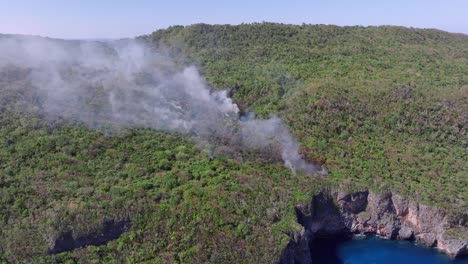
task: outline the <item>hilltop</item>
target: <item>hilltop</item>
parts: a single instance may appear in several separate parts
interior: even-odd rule
[[[28,261],[37,263],[89,261],[93,262],[165,263],[276,262],[290,240],[301,228],[296,215],[296,205],[308,203],[321,189],[329,187],[345,191],[370,190],[374,192],[390,191],[415,202],[440,208],[456,215],[468,210],[468,135],[468,36],[435,30],[397,27],[350,27],[257,23],[236,26],[199,24],[188,26],[175,26],[136,38],[158,51],[164,50],[179,68],[195,64],[213,90],[227,89],[243,115],[252,111],[265,120],[272,114],[280,117],[298,141],[301,154],[306,160],[328,169],[328,175],[323,177],[291,172],[276,158],[268,157],[272,152],[250,152],[233,155],[222,145],[230,139],[217,138],[216,156],[187,134],[139,127],[90,126],[88,120],[70,120],[68,112],[50,119],[42,110],[43,95],[34,92],[34,84],[26,82],[30,69],[4,66],[0,71],[0,234],[0,261]],[[99,116],[105,108],[100,87],[86,87],[88,93],[79,96],[88,107],[82,112]],[[66,72],[71,79],[82,70],[71,65]],[[63,41],[71,46],[78,45],[79,41]],[[106,43],[100,44],[107,53]]]
[[[186,27],[176,26],[142,37],[158,47],[167,47],[185,63],[196,63],[213,87],[234,88],[233,99],[246,111],[252,111],[264,116],[275,112],[284,118],[301,143],[304,155],[330,169],[330,178],[338,184],[356,188],[367,186],[380,189],[391,189],[428,203],[446,207],[466,206],[467,155],[468,139],[466,128],[468,108],[468,36],[431,29],[419,29],[389,26],[373,27],[345,27],[318,25],[291,25],[267,23],[234,26],[198,24]]]

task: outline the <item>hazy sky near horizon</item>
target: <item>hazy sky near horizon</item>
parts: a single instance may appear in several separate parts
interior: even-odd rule
[[[196,23],[223,24],[235,24],[265,21],[298,24],[306,23],[311,24],[358,25],[397,25],[424,28],[436,28],[452,32],[468,34],[468,0],[389,0],[385,1],[367,0],[284,0],[280,1],[272,0],[242,0],[230,1],[208,0],[187,1],[179,0],[154,1],[148,0],[0,0],[0,33],[28,34],[62,38],[114,38],[131,37],[150,33],[156,30],[173,25],[188,25]]]

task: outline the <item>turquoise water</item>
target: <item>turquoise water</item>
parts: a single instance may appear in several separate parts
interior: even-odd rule
[[[337,244],[335,248],[335,256],[327,258],[331,261],[321,261],[324,263],[361,264],[446,264],[468,264],[468,259],[458,260],[455,261],[440,253],[436,250],[422,247],[406,241],[393,241],[372,237],[367,238],[357,238]],[[322,262],[314,262],[318,263]]]

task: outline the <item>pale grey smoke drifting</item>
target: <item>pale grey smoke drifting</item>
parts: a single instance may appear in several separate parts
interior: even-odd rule
[[[285,165],[293,171],[300,170],[309,173],[325,173],[302,159],[298,151],[298,144],[278,117],[274,116],[266,120],[260,120],[250,116],[240,120],[238,107],[227,95],[226,91],[212,91],[194,66],[182,69],[175,65],[167,54],[149,49],[144,44],[131,40],[101,43],[95,42],[65,41],[42,38],[0,35],[0,80],[0,93],[5,94],[16,92],[17,87],[27,86],[42,113],[49,117],[57,116],[81,122],[91,127],[114,125],[129,127],[144,127],[190,134],[209,142],[211,138],[229,138],[228,144],[239,144],[246,148],[259,149],[274,145],[279,146]]]
[[[279,144],[281,147],[281,155],[286,167],[293,171],[300,170],[310,174],[314,173],[327,174],[327,172],[324,168],[320,169],[313,164],[306,162],[299,154],[299,146],[297,142],[290,134],[286,126],[283,125],[280,118],[276,116],[272,116],[268,119],[264,120],[256,119],[251,115],[246,118],[240,123],[243,142],[248,146],[252,146],[260,148],[266,147],[274,142]]]

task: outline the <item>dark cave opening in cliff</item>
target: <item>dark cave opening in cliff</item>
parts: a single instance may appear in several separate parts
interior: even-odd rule
[[[343,243],[352,239],[352,237],[348,234],[344,233],[336,235],[322,234],[317,234],[312,241],[311,240],[309,246],[311,254],[312,263],[323,264],[345,264],[339,257],[338,252],[339,246]]]

